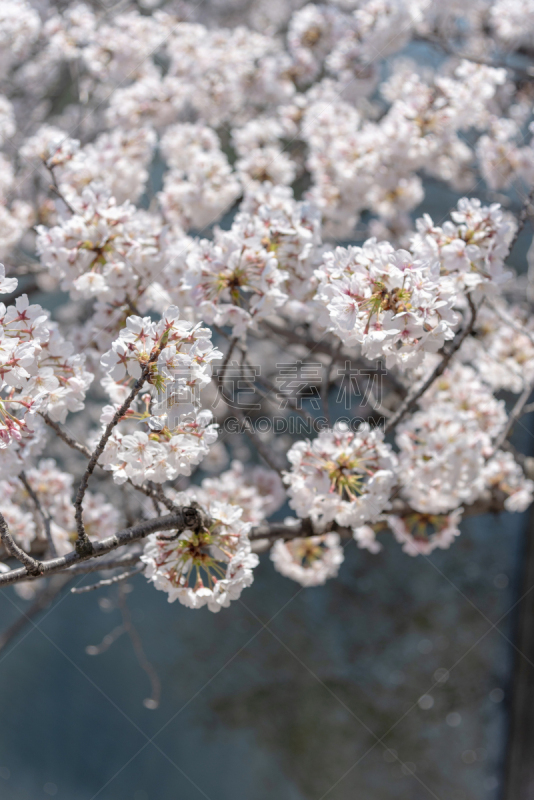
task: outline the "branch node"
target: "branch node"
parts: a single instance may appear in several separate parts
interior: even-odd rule
[[[90,557],[94,552],[94,547],[92,543],[85,533],[84,536],[76,540],[75,547],[76,552],[79,557],[84,559]]]

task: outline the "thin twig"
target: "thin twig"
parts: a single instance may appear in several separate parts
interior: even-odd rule
[[[49,165],[44,161],[43,163],[49,172],[51,176],[52,180],[52,184],[50,188],[62,201],[70,212],[70,213],[74,215],[77,213],[70,203],[66,199],[60,189],[54,172],[54,167]]]
[[[154,493],[150,499],[151,499],[156,516],[161,516],[161,510],[158,498],[156,492],[156,485],[151,481],[147,481],[147,485]]]
[[[220,397],[224,402],[224,394],[223,392],[227,368],[229,364],[231,356],[238,342],[238,337],[234,337],[229,340],[229,346],[221,366],[216,375],[212,376]]]
[[[68,202],[59,188],[54,184],[50,184],[50,188],[61,200],[65,205],[72,215],[76,214],[76,212],[69,202]]]
[[[52,557],[56,556],[57,552],[51,532],[51,519],[49,514],[43,507],[37,495],[32,488],[23,470],[18,476],[33,502],[41,518]]]
[[[103,587],[112,585],[123,581],[141,572],[145,567],[145,563],[133,569],[107,579],[103,579],[99,582],[81,587],[74,587],[71,589],[71,593],[76,594],[81,594],[93,591]]]
[[[175,512],[179,510],[179,506],[178,506],[169,498],[165,494],[161,485],[159,484],[154,486],[154,497],[171,512]]]
[[[477,310],[469,294],[467,296],[471,313],[471,317],[469,322],[461,332],[456,337],[449,351],[445,353],[440,361],[428,377],[420,386],[416,387],[412,393],[407,397],[386,423],[384,430],[386,434],[391,432],[403,418],[416,404],[419,399],[428,389],[432,384],[445,370],[454,354],[457,352],[468,335],[472,332],[476,318]]]
[[[494,449],[497,450],[502,447],[503,444],[507,438],[514,424],[519,418],[528,402],[534,388],[534,381],[532,381],[524,390],[517,400],[509,416],[506,424],[502,431],[496,438],[493,445]]]
[[[111,645],[123,634],[127,631],[122,623],[113,629],[110,633],[106,634],[99,645],[89,645],[85,648],[85,652],[89,655],[95,656],[103,653],[108,650]]]
[[[283,468],[273,457],[267,446],[263,443],[258,434],[251,430],[248,424],[249,418],[246,418],[243,412],[239,409],[234,409],[235,414],[243,426],[243,431],[255,446],[258,452],[270,468],[282,475],[283,471]]]
[[[273,460],[269,452],[255,433],[249,429],[244,413],[240,409],[234,408],[233,410],[238,418],[244,425],[244,432],[253,443],[259,453],[270,467],[280,474],[282,470],[280,466]],[[213,378],[219,396],[226,405],[224,391],[225,375],[230,355],[238,339],[235,337],[231,340],[229,349],[224,363],[218,376]]]
[[[48,414],[44,412],[38,412],[45,422],[58,436],[61,439],[71,448],[81,453],[89,459],[91,456],[91,450],[87,447],[80,443],[67,433],[60,425],[50,418]]]
[[[531,211],[531,207],[534,197],[534,185],[533,185],[524,203],[521,211],[517,218],[518,226],[509,246],[508,252],[508,256],[510,256],[527,220]]]
[[[151,686],[151,696],[142,701],[146,708],[153,709],[157,708],[159,704],[161,691],[161,686],[159,678],[152,664],[147,658],[138,633],[132,622],[130,612],[126,602],[124,587],[120,586],[118,594],[119,600],[119,605],[122,614],[124,627],[130,638],[139,664],[148,676]]]
[[[238,342],[238,337],[233,337],[230,341],[228,349],[224,359],[222,363],[220,372],[222,381],[224,382],[227,367],[230,361],[233,352]]]
[[[373,371],[373,364],[360,358],[354,359],[352,354],[342,350],[337,350],[337,345],[332,344],[325,339],[317,341],[310,336],[301,335],[294,330],[283,328],[269,321],[265,320],[261,323],[270,333],[283,339],[285,343],[305,346],[311,352],[322,353],[335,358],[336,363],[348,363],[355,364],[367,373]],[[384,375],[384,377],[394,390],[403,397],[406,395],[406,390],[402,383],[397,379],[393,372],[387,371]],[[250,331],[251,335],[255,335],[254,331]]]
[[[269,391],[268,392],[264,392],[257,387],[255,383],[248,381],[245,377],[241,377],[241,380],[250,387],[263,399],[274,404],[277,402],[271,395],[274,393],[278,393],[278,388],[270,381],[267,378],[259,376],[259,380],[266,386]],[[315,421],[312,415],[309,414],[305,409],[299,408],[297,403],[291,398],[284,398],[287,407],[294,412],[300,415],[309,424],[313,425]],[[244,364],[251,367],[250,362],[244,360]]]

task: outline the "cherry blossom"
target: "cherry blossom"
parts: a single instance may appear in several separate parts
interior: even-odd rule
[[[191,608],[200,608],[207,605],[209,611],[216,612],[240,597],[242,590],[253,583],[253,568],[258,564],[258,556],[252,553],[248,536],[251,525],[241,521],[242,509],[223,502],[212,501],[205,507],[212,521],[209,527],[197,531],[185,530],[176,538],[152,535],[147,542],[142,559],[146,566],[146,575],[156,588],[167,592],[169,603],[176,600]],[[189,493],[175,498],[182,504],[192,503],[195,494]]]
[[[379,429],[373,430],[365,424],[356,432],[352,432],[345,423],[337,423],[332,430],[323,430],[314,441],[303,441],[295,443],[287,454],[292,469],[284,474],[284,480],[289,487],[290,505],[300,517],[308,517],[320,527],[334,521],[341,525],[358,527],[366,522],[375,520],[387,504],[390,492],[396,481],[397,458],[389,446],[383,442],[383,434]]]
[[[364,355],[371,359],[385,357],[387,367],[397,365],[413,367],[421,362],[425,351],[437,352],[446,340],[453,338],[457,318],[453,311],[455,297],[451,285],[440,277],[438,263],[414,258],[409,252],[402,250],[397,251],[389,244],[368,240],[362,247],[340,248],[324,256],[323,264],[315,273],[319,280],[317,297],[326,307],[329,316],[325,320],[345,344],[360,344]]]
[[[403,551],[411,556],[428,555],[436,548],[443,549],[448,549],[456,537],[460,535],[458,525],[461,519],[463,509],[459,508],[447,515],[441,515],[414,513],[405,517],[391,515],[387,516],[387,522],[396,539],[402,546]]]
[[[340,545],[340,539],[338,533],[327,533],[327,534],[302,538],[296,538],[289,541],[277,540],[272,547],[270,555],[275,569],[283,575],[296,581],[305,587],[322,585],[329,579],[337,576],[340,566],[344,559],[343,549]]]

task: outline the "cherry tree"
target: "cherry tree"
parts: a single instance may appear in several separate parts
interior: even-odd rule
[[[270,557],[275,570],[306,587],[322,584],[340,571],[347,540],[378,554],[388,535],[411,557],[454,545],[463,515],[526,510],[534,495],[534,461],[514,448],[508,437],[529,410],[534,381],[534,290],[517,254],[532,221],[534,182],[534,1],[482,0],[441,4],[430,0],[339,0],[327,3],[207,3],[200,10],[187,2],[110,6],[3,0],[0,6],[0,274],[1,310],[0,487],[1,585],[13,585],[35,614],[68,583],[76,594],[120,582],[139,572],[170,601],[219,613],[251,586],[259,558]],[[443,220],[424,212],[429,191],[454,193],[458,199]],[[97,573],[96,583],[77,585],[85,573]]]

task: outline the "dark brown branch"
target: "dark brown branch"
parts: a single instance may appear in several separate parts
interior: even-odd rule
[[[114,558],[102,559],[91,559],[75,565],[68,568],[64,573],[72,576],[84,574],[88,574],[120,568],[124,568],[133,566],[137,564],[141,556],[141,551],[130,554],[128,554]]]
[[[91,458],[91,452],[89,448],[80,443],[72,437],[57,423],[50,418],[49,415],[43,412],[38,412],[45,422],[56,434],[62,440],[71,448],[79,452],[88,458]]]
[[[66,570],[65,574],[72,575],[87,574],[119,568],[134,566],[139,562],[141,556],[141,552],[124,555],[116,558],[90,560],[89,562],[84,562],[75,565]]]
[[[139,490],[150,496],[154,498],[167,508],[170,512],[176,512],[179,508],[171,499],[166,496],[161,485],[157,484],[152,488],[143,486],[139,487]],[[149,491],[154,492],[149,495]],[[132,483],[132,487],[136,485]]]
[[[277,539],[283,539],[287,541],[297,538],[304,538],[332,531],[336,532],[343,538],[352,538],[352,529],[338,525],[335,521],[325,531],[315,532],[310,519],[301,519],[298,525],[286,525],[282,522],[265,522],[255,528],[250,535],[251,542],[266,540],[273,541]],[[481,496],[470,505],[464,507],[463,517],[477,516],[488,513],[499,513],[505,510],[504,503],[507,496],[496,487],[484,491]],[[417,513],[410,505],[397,496],[392,502],[392,508],[390,513],[403,517]]]

